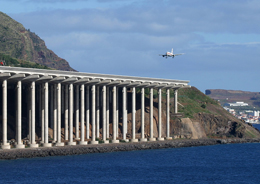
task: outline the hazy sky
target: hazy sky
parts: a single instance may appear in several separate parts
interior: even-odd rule
[[[81,72],[112,74],[173,79],[189,80],[191,85],[196,87],[203,92],[207,89],[226,89],[252,91],[260,91],[259,75],[260,65],[260,0],[151,0],[0,0],[0,10],[10,16],[41,37],[45,42],[48,48],[52,50],[59,56],[67,60],[73,68]],[[184,55],[166,59],[158,56],[173,48],[175,53],[186,53]]]

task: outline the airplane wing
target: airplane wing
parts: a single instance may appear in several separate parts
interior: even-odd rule
[[[163,54],[159,54],[159,56],[160,56],[164,57],[168,55]]]
[[[175,56],[182,55],[185,53],[181,53],[179,54],[174,54]]]

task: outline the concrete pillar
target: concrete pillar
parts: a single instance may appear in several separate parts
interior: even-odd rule
[[[98,144],[98,141],[96,141],[95,132],[95,126],[96,122],[95,118],[96,114],[95,111],[96,113],[96,103],[95,105],[96,101],[96,87],[94,84],[92,87],[92,139],[91,144]]]
[[[54,99],[53,93],[54,95],[53,85],[50,85],[50,98],[49,96],[50,100],[50,126],[53,130],[54,128],[54,101],[53,97]]]
[[[127,109],[126,111],[127,96],[126,87],[124,86],[122,90],[123,98],[123,105],[122,109],[123,117],[123,129],[122,127],[123,131],[123,139],[126,143],[127,142],[130,140],[126,139],[127,127]]]
[[[48,127],[49,129],[48,125],[49,125],[48,119],[49,121],[48,117],[49,117],[48,111],[49,107],[48,96],[48,82],[45,82],[44,85],[44,98],[45,96],[44,101],[45,99],[44,108],[44,117],[45,115],[44,121],[45,119],[44,124],[44,140],[43,147],[50,147],[53,145],[47,141],[49,141],[48,136]]]
[[[174,108],[175,106],[174,110],[175,114],[178,113],[178,90],[177,88],[174,92],[174,97],[175,95],[174,100]]]
[[[68,86],[66,83],[65,88],[65,100],[64,98],[65,102],[65,107],[64,112],[65,110],[64,114],[65,118],[64,117],[65,121],[65,125],[64,129],[65,133],[65,140],[68,140],[68,123],[69,117],[68,102]]]
[[[17,132],[16,136],[17,136],[16,148],[25,148],[25,147],[22,142],[21,140],[22,134],[22,85],[21,81],[18,81],[17,84],[17,113],[16,122],[17,120],[16,126]]]
[[[106,137],[106,127],[107,129],[106,125],[107,121],[106,123],[106,112],[107,114],[106,109],[106,86],[103,86],[102,91],[102,110],[103,116],[102,114],[103,118],[102,125],[103,126],[102,131],[103,129],[102,134],[103,142],[105,143],[109,143],[108,139],[107,141],[106,139],[107,135]]]
[[[57,86],[57,143],[54,145],[59,146],[64,146],[64,144],[65,143],[61,142],[61,111],[62,113],[61,104],[61,100],[62,102],[61,95],[62,97],[61,93],[62,95],[61,88],[61,83],[58,83]]]
[[[119,93],[118,92],[119,88],[117,86],[116,91],[116,137],[120,136],[119,135],[119,102],[118,97],[119,99]]]
[[[3,80],[2,87],[2,132],[3,130],[2,134],[3,136],[2,140],[3,140],[1,148],[4,149],[10,149],[10,145],[11,144],[7,143],[7,80]]]
[[[75,122],[76,120],[75,125],[76,135],[75,140],[80,140],[79,135],[79,85],[76,85],[76,95],[75,93],[76,102],[75,107],[76,105],[76,109],[75,114],[76,112],[75,119],[76,119]]]
[[[97,86],[96,89],[96,136],[98,140],[100,137],[100,131],[99,133],[100,125],[99,127],[100,123],[100,107],[99,103],[100,105],[99,94],[99,86]]]
[[[69,140],[68,145],[76,145],[76,142],[73,142],[73,98],[74,100],[73,95],[73,84],[70,84],[69,87]]]
[[[109,92],[109,87],[107,87],[106,92],[106,138],[109,138],[109,96],[110,90]]]
[[[44,126],[45,122],[45,110],[44,112],[45,106],[45,97],[44,88],[45,88],[44,84],[45,83],[41,84],[41,142],[43,145],[44,141],[44,137],[45,137],[44,133],[45,125]]]
[[[38,147],[38,144],[36,144],[35,139],[35,112],[36,114],[35,109],[35,83],[34,80],[31,84],[31,138],[30,147],[33,148]]]
[[[42,86],[41,83],[38,87],[38,96],[39,102],[38,100],[39,104],[39,109],[38,107],[39,112],[39,116],[38,123],[39,127],[43,128],[41,126],[42,112],[42,108],[41,110],[42,104],[42,94],[41,96],[42,92],[41,94],[42,90],[42,88],[41,90]]]
[[[158,91],[158,97],[159,95],[158,99],[159,97],[158,102],[158,127],[159,125],[158,130],[158,136],[157,140],[162,141],[165,139],[161,137],[162,129],[162,127],[161,118],[162,120],[161,115],[161,110],[162,112],[161,105],[162,107],[161,102],[161,88],[159,88]]]
[[[142,142],[146,142],[147,140],[144,135],[144,131],[145,117],[145,93],[144,88],[141,88],[141,137],[140,141]]]
[[[32,122],[31,117],[32,117],[31,108],[31,91],[30,86],[28,86],[26,94],[27,94],[27,99],[26,97],[27,102],[28,114],[28,124],[29,132],[28,136],[29,140],[29,143],[31,143],[31,131],[32,133],[31,126],[31,120]]]
[[[90,102],[89,93],[89,86],[86,86],[86,138],[89,139],[89,125],[90,115],[90,111],[89,100]]]
[[[156,138],[153,137],[153,88],[151,88],[150,91],[150,134],[149,141],[156,141]]]
[[[167,128],[166,133],[166,138],[167,140],[171,140],[173,138],[171,137],[170,136],[170,89],[167,89],[166,93],[167,95],[167,100],[166,115],[167,116],[166,119],[167,117],[166,122],[166,130]]]
[[[87,145],[87,141],[85,141],[85,115],[84,117],[85,109],[85,88],[84,84],[81,84],[80,88],[81,96],[81,105],[80,109],[81,108],[80,110],[81,114],[80,112],[81,124],[81,129],[80,140],[79,144],[82,145]]]
[[[135,122],[136,106],[136,94],[135,87],[133,87],[132,90],[132,137],[131,142],[138,142],[138,139],[135,138]]]
[[[117,118],[117,108],[116,103],[117,99],[116,101],[117,97],[117,87],[115,86],[113,86],[113,136],[112,143],[119,143],[119,140],[116,140],[117,134],[116,130],[117,132],[116,124],[117,126],[117,121],[116,116]]]
[[[53,87],[53,94],[52,92],[53,96],[53,142],[56,143],[57,141],[57,84],[54,84]]]
[[[61,114],[64,114],[65,110],[64,105],[65,107],[64,102],[64,90],[65,92],[64,88],[65,88],[62,84],[61,86]]]

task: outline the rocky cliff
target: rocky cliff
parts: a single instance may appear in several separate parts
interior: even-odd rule
[[[0,53],[5,54],[17,59],[34,62],[54,69],[70,71],[75,71],[69,64],[66,60],[59,57],[52,51],[47,48],[44,41],[38,36],[34,33],[29,30],[24,28],[23,25],[13,19],[4,13],[0,12]]]

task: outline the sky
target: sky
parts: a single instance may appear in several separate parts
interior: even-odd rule
[[[67,60],[72,68],[81,72],[109,74],[159,78],[186,80],[190,81],[190,85],[194,86],[203,92],[207,89],[222,89],[260,92],[259,78],[260,60],[260,0],[254,0],[165,0],[0,0],[0,10],[19,22],[42,38],[45,42],[47,47],[55,52],[58,56]],[[158,54],[164,54],[173,48],[175,53],[186,53],[174,58],[163,58]]]

